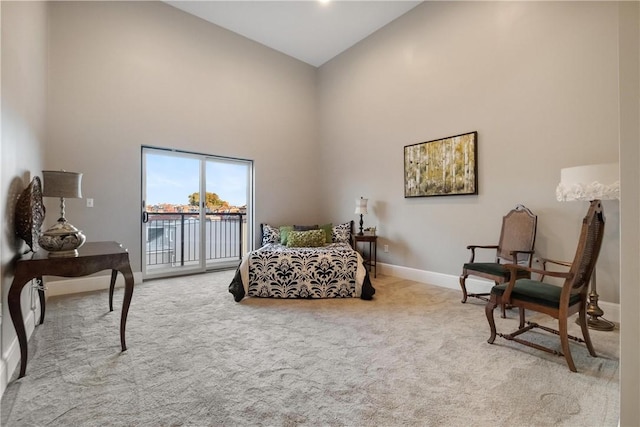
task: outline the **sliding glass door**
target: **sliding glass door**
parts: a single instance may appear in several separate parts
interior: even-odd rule
[[[188,274],[237,266],[241,258],[249,249],[252,226],[252,161],[147,147],[142,147],[142,232],[143,278],[152,278]]]

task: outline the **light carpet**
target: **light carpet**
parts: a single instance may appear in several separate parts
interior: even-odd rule
[[[120,352],[119,325],[122,289],[117,290],[113,312],[109,312],[107,291],[50,298],[44,324],[37,327],[29,343],[29,360],[26,377],[16,380],[16,371],[2,398],[2,426],[510,426],[617,426],[619,409],[619,332],[591,331],[598,358],[591,358],[583,344],[570,344],[579,373],[571,373],[562,358],[497,338],[493,346],[486,342],[489,332],[482,302],[460,303],[461,292],[391,277],[372,279],[377,291],[374,299],[290,300],[247,298],[237,304],[227,289],[234,271],[212,273],[144,282],[135,288],[127,326],[127,352]],[[496,309],[498,331],[510,332],[517,327],[517,312],[511,309],[503,320]],[[559,348],[559,338],[540,332],[529,332],[528,336]],[[578,326],[571,322],[570,333],[580,336]]]

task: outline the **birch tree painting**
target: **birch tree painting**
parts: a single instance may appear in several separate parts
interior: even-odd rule
[[[477,183],[477,131],[437,140],[405,146],[404,149],[405,197],[478,194]]]

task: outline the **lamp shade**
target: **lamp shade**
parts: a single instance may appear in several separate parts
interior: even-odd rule
[[[82,173],[69,172],[65,171],[43,171],[43,196],[48,197],[77,198],[82,198],[81,187]]]
[[[366,214],[368,213],[367,209],[367,205],[368,199],[365,199],[361,197],[362,198],[356,199],[355,200],[355,214]]]
[[[556,196],[558,201],[581,201],[604,200],[611,200],[620,199],[619,163],[610,163],[608,164],[601,164],[580,166],[561,169],[561,179],[559,184],[556,189]]]

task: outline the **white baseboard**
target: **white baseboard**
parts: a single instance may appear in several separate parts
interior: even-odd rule
[[[456,290],[462,292],[459,282],[459,276],[444,274],[389,264],[379,263],[377,265],[381,274],[433,285]],[[620,324],[620,304],[612,303],[599,300],[597,305],[605,312],[604,319]],[[467,292],[474,293],[488,292],[493,284],[491,281],[468,277],[466,281]]]
[[[8,384],[7,372],[6,365],[4,359],[0,359],[0,397],[3,396],[4,392],[5,391]]]
[[[2,360],[0,360],[0,396],[3,395],[11,376],[20,363],[20,350],[17,335],[11,342],[7,349],[2,356]],[[35,313],[40,313],[39,301],[36,306],[35,310],[29,310],[24,321],[27,340],[30,338],[34,331],[35,327]]]

